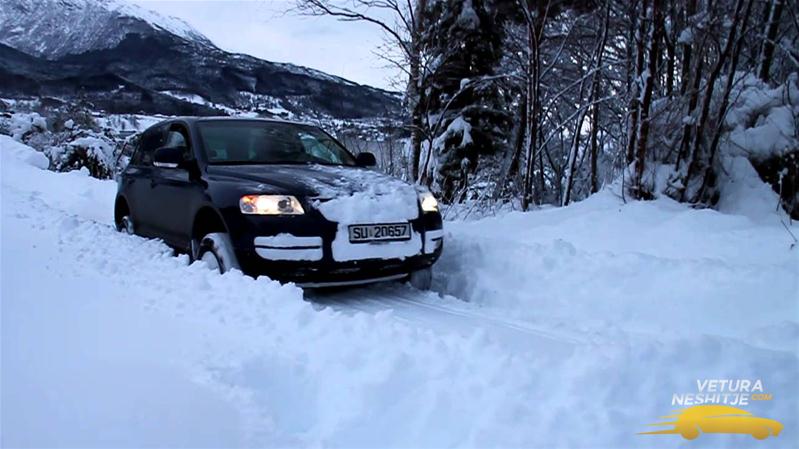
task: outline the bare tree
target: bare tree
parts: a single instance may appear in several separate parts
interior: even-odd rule
[[[299,14],[314,16],[330,16],[342,21],[358,21],[372,24],[384,32],[391,46],[399,50],[400,60],[389,60],[393,65],[403,71],[407,77],[407,85],[405,102],[407,113],[410,119],[411,173],[414,181],[419,180],[420,172],[421,144],[424,133],[422,98],[424,93],[423,78],[423,60],[421,52],[421,34],[423,30],[422,13],[428,0],[295,0]]]
[[[526,86],[525,92],[526,98],[525,106],[527,107],[525,130],[526,142],[526,163],[524,175],[522,199],[522,209],[527,210],[533,199],[534,191],[533,180],[536,157],[540,157],[537,146],[540,130],[540,111],[541,103],[540,99],[541,85],[541,43],[546,21],[549,14],[550,1],[540,2],[529,0],[517,0],[524,19],[527,43]],[[540,193],[543,188],[543,179],[537,192]]]

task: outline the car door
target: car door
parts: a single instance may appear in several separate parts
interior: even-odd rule
[[[157,218],[157,212],[151,197],[151,182],[153,167],[152,160],[154,151],[163,144],[165,127],[153,127],[144,132],[129,164],[125,170],[125,178],[128,203],[137,233],[148,237],[158,237],[154,223]]]
[[[164,147],[180,147],[184,148],[183,156],[184,164],[177,168],[162,167],[154,166],[151,187],[151,196],[159,211],[157,221],[158,231],[169,244],[177,247],[188,248],[190,240],[192,218],[191,214],[202,195],[202,189],[192,172],[196,165],[193,155],[188,129],[183,124],[171,124],[167,129]]]

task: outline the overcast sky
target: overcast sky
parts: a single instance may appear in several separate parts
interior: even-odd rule
[[[383,43],[382,33],[370,24],[353,22],[343,23],[327,17],[303,17],[286,12],[294,5],[293,0],[128,0],[162,14],[181,18],[204,34],[222,49],[248,54],[271,61],[292,63],[313,68],[360,83],[384,88],[397,89],[389,83],[398,74],[374,54],[378,46]]]

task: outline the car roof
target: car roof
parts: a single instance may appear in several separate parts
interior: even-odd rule
[[[297,125],[318,127],[318,125],[306,122],[288,120],[273,118],[251,117],[219,116],[179,116],[177,117],[171,117],[160,121],[146,128],[142,133],[145,133],[151,130],[162,126],[169,123],[182,122],[190,126],[192,126],[197,123],[211,121],[239,121],[243,122],[247,121],[251,122],[254,121],[268,123],[281,123]]]
[[[170,121],[182,121],[191,124],[208,121],[256,121],[268,123],[284,123],[311,126],[317,126],[307,122],[288,120],[276,118],[249,117],[233,116],[182,116],[180,117],[176,117],[165,120],[158,123],[162,123]]]

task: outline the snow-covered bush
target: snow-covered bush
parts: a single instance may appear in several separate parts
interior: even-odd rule
[[[0,134],[5,134],[44,153],[50,162],[49,169],[56,171],[69,171],[86,168],[91,176],[102,179],[110,178],[113,174],[118,149],[122,147],[125,140],[117,136],[110,130],[101,131],[91,112],[69,105],[53,108],[42,108],[39,103],[21,105],[21,110],[3,113],[0,117]],[[42,113],[29,110],[34,108],[40,109]]]
[[[44,117],[34,111],[29,113],[5,113],[0,116],[0,134],[4,134],[9,135],[17,141],[24,141],[31,135],[38,132],[47,132],[47,123]]]
[[[103,135],[91,133],[85,135],[72,140],[61,146],[50,147],[45,152],[51,162],[51,168],[57,171],[68,171],[86,168],[92,177],[103,179],[111,177],[114,173],[115,155],[118,144],[113,140]]]
[[[692,134],[686,142],[683,125],[695,125],[697,118],[693,115],[680,116],[686,105],[677,100],[669,101],[662,100],[653,104],[652,139],[648,163],[644,176],[644,182],[656,196],[664,194],[680,201],[686,201],[712,206],[717,205],[724,193],[720,187],[720,179],[735,182],[738,173],[749,173],[744,169],[731,174],[728,168],[737,159],[748,160],[763,180],[769,183],[781,197],[783,208],[794,217],[799,218],[799,199],[797,195],[797,182],[799,178],[799,87],[796,74],[789,76],[785,82],[774,87],[750,73],[738,71],[735,75],[728,97],[729,105],[719,118],[719,110],[723,104],[727,79],[723,77],[717,81],[710,103],[710,124],[702,132],[702,144],[697,148]],[[634,163],[623,174],[628,180],[632,176]],[[717,141],[717,151],[713,152],[713,141]],[[740,182],[750,182],[741,178]]]
[[[769,183],[780,196],[784,208],[795,218],[799,218],[799,86],[797,74],[791,75],[786,82],[772,89],[752,74],[746,74],[740,81],[734,94],[735,100],[724,122],[731,130],[721,147],[722,155],[727,157],[744,156],[751,162],[763,180]]]

